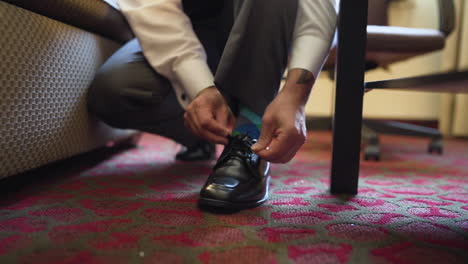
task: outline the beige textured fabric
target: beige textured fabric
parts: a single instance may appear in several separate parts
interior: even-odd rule
[[[115,130],[89,118],[86,110],[85,93],[98,67],[118,48],[118,44],[104,38],[0,1],[0,154],[0,178],[14,174],[102,146],[106,141],[120,136],[129,135],[130,131]]]
[[[463,137],[468,137],[468,95],[464,94],[458,94],[454,95],[453,120],[451,130],[451,135]],[[460,26],[457,28],[460,32],[459,36],[460,40],[459,53],[460,59],[458,62],[458,70],[468,70],[468,2],[464,2],[460,1],[459,4],[460,9],[463,8],[462,12],[464,13],[464,16],[458,16],[464,20],[459,22]]]
[[[442,132],[446,136],[468,137],[468,95],[464,94],[444,94],[441,98],[441,106],[439,118],[439,126]],[[453,34],[448,38],[451,43],[452,50],[450,54],[445,49],[444,54],[444,65],[446,66],[446,70],[458,70],[460,71],[468,69],[468,2],[460,0],[455,0],[457,14],[456,17],[457,19]]]
[[[468,137],[468,117],[467,119],[468,111],[468,95],[462,94],[456,95],[455,100],[453,127],[452,129],[454,137],[455,136],[466,137]]]
[[[18,7],[24,8],[33,12],[47,17],[100,35],[123,44],[134,37],[132,32],[125,19],[119,10],[110,5],[111,2],[100,0],[43,0],[39,1],[23,0],[2,0]]]

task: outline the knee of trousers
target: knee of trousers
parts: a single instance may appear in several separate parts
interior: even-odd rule
[[[114,74],[113,76],[102,72],[98,72],[88,89],[87,96],[87,107],[89,112],[107,124],[119,128],[127,128],[128,126],[120,113],[124,107],[122,103],[120,90],[125,89],[126,83],[116,79]]]

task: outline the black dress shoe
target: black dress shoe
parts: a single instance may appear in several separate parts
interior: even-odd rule
[[[188,147],[183,147],[182,150],[177,153],[175,159],[181,161],[204,161],[213,159],[215,155],[216,150],[214,144],[205,141],[201,141],[196,144],[192,146]]]
[[[251,150],[251,146],[257,141],[246,135],[239,135],[237,136],[229,136],[229,142],[214,167],[212,172],[200,193],[199,203],[200,207],[209,209],[232,210],[239,210],[256,207],[264,203],[268,198],[269,179],[270,181],[269,170],[270,164],[262,159]]]

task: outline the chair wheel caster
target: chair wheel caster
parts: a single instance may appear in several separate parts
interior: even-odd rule
[[[379,146],[371,145],[369,145],[365,147],[364,154],[364,159],[367,161],[380,161],[380,151]]]
[[[365,154],[364,159],[367,161],[380,161],[380,157],[379,155],[371,154]]]
[[[436,138],[431,141],[428,148],[428,152],[431,154],[437,154],[442,155],[443,153],[443,142],[441,138]]]

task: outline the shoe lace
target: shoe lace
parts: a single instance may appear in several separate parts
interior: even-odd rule
[[[228,160],[236,157],[242,160],[250,160],[252,153],[251,146],[256,142],[248,136],[244,134],[238,135],[229,135],[228,138],[229,143],[226,147],[216,166],[217,167],[223,164]]]

